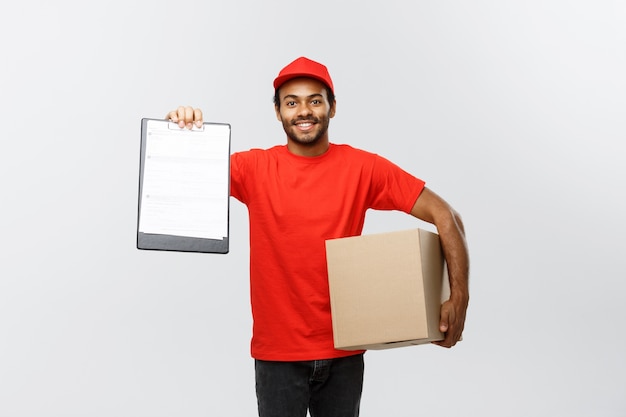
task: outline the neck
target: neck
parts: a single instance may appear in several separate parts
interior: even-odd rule
[[[329,142],[328,138],[324,138],[319,140],[314,143],[307,144],[303,144],[295,141],[288,137],[287,147],[289,151],[293,154],[300,156],[309,157],[314,157],[319,156],[323,154],[328,150],[329,146]]]

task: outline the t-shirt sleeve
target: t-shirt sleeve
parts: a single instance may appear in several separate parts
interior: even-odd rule
[[[245,173],[246,159],[244,151],[237,153],[233,153],[230,158],[230,195],[240,201],[245,203],[246,197],[246,193],[244,185],[245,183],[244,179]]]
[[[370,193],[371,203],[371,208],[379,210],[397,210],[410,213],[415,203],[425,186],[425,182],[409,173],[383,157],[376,155],[373,164]]]

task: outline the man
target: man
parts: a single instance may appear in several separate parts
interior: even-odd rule
[[[258,406],[260,417],[304,417],[308,409],[312,417],[358,417],[363,378],[363,351],[334,350],[324,240],[361,234],[367,209],[400,210],[435,225],[439,233],[450,276],[451,296],[441,307],[440,328],[446,338],[436,344],[451,348],[461,338],[469,299],[468,284],[469,261],[462,222],[458,214],[441,198],[426,187],[424,182],[377,155],[329,141],[328,126],[336,111],[333,82],[325,66],[302,56],[283,68],[275,80],[275,112],[287,136],[287,143],[264,150],[256,149],[231,155],[231,195],[248,206],[250,226],[250,275],[252,312],[254,321],[251,352],[254,357]],[[202,110],[181,106],[165,117],[188,129],[203,122]]]

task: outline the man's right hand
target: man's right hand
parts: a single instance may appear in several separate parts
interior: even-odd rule
[[[194,125],[197,127],[202,127],[203,121],[203,117],[201,109],[188,106],[181,106],[174,110],[170,111],[164,118],[178,124],[180,128],[192,129]]]

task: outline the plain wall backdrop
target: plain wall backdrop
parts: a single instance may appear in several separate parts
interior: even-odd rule
[[[256,415],[252,358],[248,355],[251,326],[248,290],[248,222],[246,208],[231,198],[231,253],[218,255],[139,251],[135,248],[141,117],[160,118],[180,104],[202,107],[206,120],[232,124],[232,151],[286,143],[272,106],[272,80],[285,64],[303,55],[327,64],[336,85],[338,111],[330,126],[330,139],[379,153],[419,177],[454,206],[464,217],[471,256],[471,300],[463,342],[450,350],[428,345],[367,353],[362,416],[626,416],[625,258],[626,8],[623,1],[418,1],[262,1],[96,2],[27,0],[4,4],[0,16],[0,105],[1,123],[0,186],[2,197],[0,224],[0,417],[45,416],[136,417]],[[369,212],[364,233],[428,227],[399,212]]]

